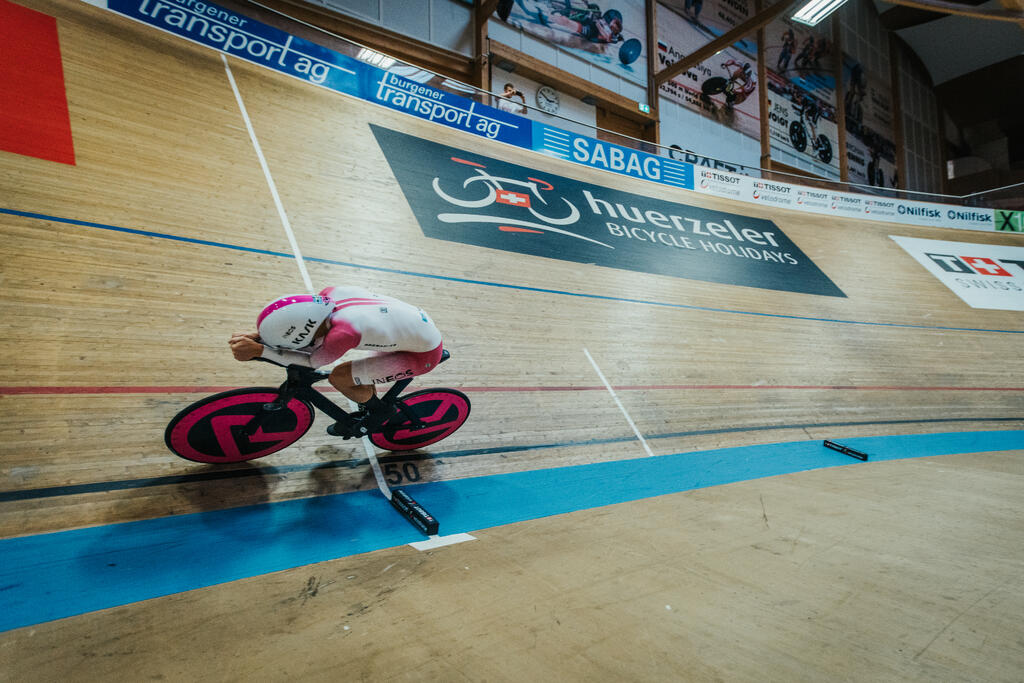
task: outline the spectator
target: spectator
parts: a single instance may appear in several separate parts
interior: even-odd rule
[[[504,86],[504,91],[500,98],[497,106],[500,110],[511,113],[518,114],[526,114],[525,98],[522,92],[516,89],[513,83],[506,83]],[[514,100],[519,99],[519,104]]]

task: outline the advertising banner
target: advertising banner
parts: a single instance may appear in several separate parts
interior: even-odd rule
[[[765,55],[767,74],[769,130],[773,158],[792,165],[795,158],[805,165],[810,165],[818,175],[831,179],[840,178],[836,109],[835,56],[833,44],[826,32],[828,24],[813,28],[782,18],[770,22],[765,31]]]
[[[759,170],[731,165],[679,149],[669,149],[664,157],[569,132],[493,108],[465,96],[434,87],[440,78],[414,67],[396,64],[386,71],[343,53],[335,52],[202,0],[85,0],[93,4],[218,51],[332,91],[346,94],[455,129],[596,168],[676,187],[749,202],[764,203],[807,212],[889,221],[912,225],[993,231],[1024,232],[1022,213],[902,200],[828,191],[752,178]],[[828,78],[811,73],[815,54],[798,60],[783,55],[776,44],[771,63],[801,62],[805,83],[821,80],[820,92],[828,93]],[[773,141],[793,125],[772,107]]]
[[[584,264],[726,284],[838,297],[846,296],[772,221],[649,198],[546,173],[376,126],[370,126],[424,234],[431,238]]]
[[[534,123],[533,150],[595,168],[690,190],[694,188],[693,165],[614,144],[542,124]]]
[[[672,144],[663,152],[669,157],[676,160],[685,162],[694,166],[751,176],[760,176],[761,172],[759,168],[750,167],[701,155],[691,150],[685,150],[678,145]]]
[[[889,81],[873,74],[866,72],[861,64],[848,55],[843,55],[844,100],[847,133],[846,138],[848,180],[853,183],[878,187],[897,188],[897,175],[893,126],[893,108]]]
[[[515,0],[506,21],[535,37],[567,51],[578,57],[620,76],[647,86],[646,20],[644,0],[618,0],[601,4],[584,0]]]
[[[92,4],[102,7],[207,47],[337,92],[349,94],[427,120],[485,137],[529,148],[533,139],[529,120],[487,106],[466,97],[434,88],[413,76],[404,65],[390,72],[284,32],[208,2],[197,0],[87,0]]]
[[[977,244],[923,239],[890,235],[893,240],[966,303],[973,308],[1023,311],[1024,307],[1024,247]]]
[[[1017,211],[997,209],[994,213],[995,227],[996,231],[1015,232],[1024,232],[1024,211]]]
[[[744,40],[724,49],[713,57],[695,66],[661,86],[662,94],[690,109],[753,138],[760,137],[760,112],[757,82],[757,45],[753,40]],[[721,0],[693,1],[667,0],[658,12],[658,63],[660,68],[667,67],[748,19],[752,3],[747,0]]]

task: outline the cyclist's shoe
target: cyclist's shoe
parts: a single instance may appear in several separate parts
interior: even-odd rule
[[[349,415],[348,419],[344,421],[339,421],[327,427],[326,431],[330,435],[346,439],[363,436],[379,430],[390,420],[399,415],[399,411],[394,405],[386,404],[373,396],[368,402],[359,404],[360,410]]]
[[[399,414],[398,409],[392,404],[385,404],[375,396],[368,401],[360,405],[362,418],[359,422],[358,427],[365,433],[367,433],[378,430]]]
[[[346,421],[344,422],[340,421],[329,425],[326,429],[326,433],[331,436],[342,437],[346,439],[350,438],[355,435],[352,432],[352,421]]]

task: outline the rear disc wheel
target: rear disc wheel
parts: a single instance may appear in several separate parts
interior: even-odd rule
[[[417,417],[425,425],[421,428],[412,428],[412,423],[400,414],[395,424],[389,422],[381,431],[373,433],[369,437],[372,443],[379,448],[392,451],[403,451],[421,448],[446,438],[456,431],[468,418],[470,411],[470,401],[466,395],[456,390],[448,389],[425,389],[400,397],[399,402],[404,405],[406,410]]]

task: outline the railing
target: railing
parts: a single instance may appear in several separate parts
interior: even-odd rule
[[[747,175],[834,191],[852,192],[874,197],[954,204],[978,208],[1003,209],[1024,209],[1024,183],[963,195],[954,195],[894,188],[888,188],[826,179],[773,169],[745,165],[737,162],[700,155],[699,167],[707,165]],[[318,26],[294,17],[254,0],[243,0],[247,4],[258,7],[290,22],[310,28],[329,39],[331,49],[431,87],[491,106],[497,107],[502,97],[474,86],[407,63]],[[517,100],[511,100],[519,107],[523,107],[528,112],[524,116],[547,121],[554,119],[562,121],[566,129],[578,132],[583,128],[590,137],[647,153],[681,160],[686,151],[636,138],[557,114],[551,114]]]

